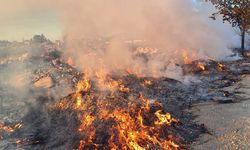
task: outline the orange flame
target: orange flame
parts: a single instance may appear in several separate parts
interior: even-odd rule
[[[0,123],[0,132],[2,129],[2,131],[10,133],[14,132],[15,130],[21,128],[22,126],[21,122],[16,124],[15,123],[14,127],[9,126],[5,125],[3,124],[5,123]]]
[[[223,71],[225,69],[225,65],[224,64],[218,63],[218,67],[219,71]]]
[[[148,86],[149,86],[153,84],[151,80],[146,80],[146,78],[143,82],[143,85]]]
[[[77,91],[77,93],[81,92],[81,91],[85,92],[89,90],[91,87],[90,80],[88,79],[84,79],[78,82],[76,87]]]
[[[196,52],[192,51],[189,53],[188,54],[186,50],[182,50],[181,53],[183,60],[184,64],[191,64],[193,60],[196,60],[197,58]]]
[[[184,51],[182,54],[182,59],[183,57],[184,64],[191,64],[191,61],[188,56],[186,52]]]
[[[199,62],[198,62],[197,66],[201,71],[205,71],[205,65],[203,63]]]
[[[2,123],[0,123],[0,130],[3,130],[5,132],[10,132],[8,133],[14,132],[14,128],[13,128],[9,126],[7,126]]]
[[[172,122],[178,122],[176,119],[172,118],[170,114],[169,113],[163,114],[161,114],[162,110],[159,110],[155,112],[156,117],[157,115],[158,120],[156,121],[155,122],[156,125],[162,125],[166,124],[166,125],[170,126]]]
[[[172,149],[178,149],[179,145],[175,142],[172,135],[159,136],[162,134],[162,128],[171,126],[171,124],[179,122],[168,113],[163,113],[162,106],[158,103],[150,101],[140,94],[138,98],[131,101],[128,96],[128,100],[124,99],[111,101],[114,99],[113,91],[115,91],[126,94],[130,92],[130,89],[124,85],[123,80],[116,80],[108,76],[107,72],[105,70],[101,70],[95,73],[95,78],[96,82],[92,82],[103,88],[111,92],[111,95],[92,101],[91,96],[83,97],[81,92],[91,93],[91,87],[90,79],[85,75],[84,79],[78,82],[76,89],[76,93],[73,94],[73,106],[69,105],[62,100],[58,104],[62,109],[66,107],[73,107],[73,110],[77,111],[77,116],[80,120],[80,124],[78,129],[78,133],[86,135],[79,142],[78,149],[80,150],[85,149],[89,144],[95,148],[103,146],[95,142],[96,136],[98,136],[98,127],[97,129],[98,123],[112,121],[113,123],[108,130],[107,149],[128,149],[139,150],[160,148],[169,150]],[[144,80],[143,83],[148,85],[152,84],[152,80]],[[113,106],[115,103],[122,103],[122,106]],[[152,106],[159,108],[159,110],[154,110],[152,113]],[[107,98],[111,98],[110,102]]]
[[[103,104],[97,104],[101,112],[96,116],[89,115],[84,116],[78,132],[83,132],[88,135],[87,139],[80,141],[78,149],[84,149],[84,146],[91,143],[98,147],[98,144],[93,143],[92,139],[94,139],[95,133],[95,129],[93,123],[96,119],[106,120],[110,120],[110,119],[114,120],[117,124],[112,126],[110,130],[111,135],[108,141],[110,149],[119,149],[124,148],[128,149],[141,150],[148,148],[149,149],[152,144],[157,145],[165,149],[176,149],[179,147],[176,143],[169,139],[168,140],[158,137],[160,127],[165,125],[170,126],[174,122],[178,122],[176,119],[172,118],[169,113],[161,114],[162,110],[155,112],[157,119],[154,124],[159,127],[147,125],[144,124],[144,120],[143,113],[146,113],[150,111],[150,105],[149,100],[146,99],[141,95],[139,99],[144,105],[137,111],[133,104],[129,104],[129,111],[123,110],[122,108],[116,109],[112,111],[107,109]],[[131,112],[135,113],[135,117],[129,113]],[[141,144],[145,142],[147,144]],[[118,140],[118,143],[115,141]]]
[[[68,65],[73,66],[74,64],[73,59],[70,57],[69,57],[66,62],[67,62]]]

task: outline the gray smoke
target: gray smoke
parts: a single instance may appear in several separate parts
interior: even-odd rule
[[[24,7],[21,3],[15,7],[26,8],[16,10],[28,11],[39,8],[50,9],[54,9],[58,14],[64,27],[63,33],[66,44],[65,53],[65,57],[72,57],[77,67],[83,70],[88,68],[92,68],[98,69],[104,66],[110,70],[116,70],[118,65],[121,69],[134,68],[141,68],[143,74],[151,74],[165,75],[169,74],[166,68],[170,62],[175,63],[182,59],[180,54],[184,51],[190,54],[197,53],[197,58],[205,58],[209,57],[215,59],[223,59],[231,53],[229,49],[237,44],[237,39],[235,39],[235,34],[229,24],[223,24],[221,20],[214,21],[208,18],[215,9],[210,3],[206,3],[202,0],[201,1],[193,0],[104,0],[77,0],[73,1],[63,0],[57,2],[48,0],[40,2],[35,2],[30,0],[26,0],[27,5]],[[127,44],[132,41],[133,46],[151,47],[158,50],[154,56],[149,58],[146,62],[142,59],[134,59],[134,53],[131,49],[131,45]],[[134,41],[141,42],[135,44]]]

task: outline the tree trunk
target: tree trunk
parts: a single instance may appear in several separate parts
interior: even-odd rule
[[[241,51],[243,56],[244,56],[245,44],[245,29],[243,26],[241,33],[242,31],[241,36]]]

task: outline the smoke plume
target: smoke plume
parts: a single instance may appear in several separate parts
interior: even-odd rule
[[[222,24],[209,19],[209,16],[214,9],[207,3],[200,5],[194,5],[193,1],[189,0],[176,1],[170,0],[82,0],[75,1],[64,1],[58,4],[62,19],[64,23],[67,46],[66,50],[67,56],[70,55],[74,58],[76,65],[82,69],[91,68],[95,68],[103,65],[111,69],[117,66],[125,68],[132,67],[144,68],[144,73],[154,70],[157,72],[164,69],[169,61],[180,58],[180,54],[183,50],[188,53],[196,52],[201,57],[208,56],[216,59],[221,58],[228,54],[229,43],[233,40],[227,38],[233,35],[233,34],[226,24],[223,29]],[[133,56],[134,52],[129,49],[127,42],[135,42],[130,40],[139,40],[144,47],[152,47],[158,50],[157,53],[146,62],[141,59],[135,59]],[[74,42],[77,39],[88,39],[88,43]],[[104,39],[105,47],[94,43],[99,41]],[[88,46],[92,42],[93,46]],[[90,41],[95,39],[96,41]]]
[[[181,53],[185,51],[190,54],[196,52],[199,58],[210,57],[214,59],[220,59],[226,56],[231,52],[228,49],[234,42],[231,37],[235,36],[229,25],[222,24],[222,20],[214,21],[208,17],[215,9],[208,3],[191,0],[98,0],[78,0],[70,1],[64,0],[55,2],[47,1],[33,3],[31,0],[28,7],[36,6],[48,8],[53,8],[59,15],[64,27],[63,33],[66,44],[64,50],[66,58],[70,56],[78,68],[83,70],[88,68],[97,69],[105,67],[111,70],[119,68],[123,69],[132,68],[141,68],[140,72],[144,74],[158,74],[165,75],[169,74],[167,70],[172,69],[166,69],[169,63],[178,61],[181,57]],[[142,54],[150,55],[145,62],[144,58],[135,58],[135,53],[132,49],[139,46],[153,48],[155,49],[142,49]],[[151,56],[151,52],[156,50],[158,51]]]

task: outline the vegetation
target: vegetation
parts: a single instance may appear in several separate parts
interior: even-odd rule
[[[40,35],[34,35],[32,39],[33,42],[36,43],[43,43],[48,41],[48,39],[46,39],[46,37],[42,34]]]
[[[218,15],[221,15],[223,19],[223,22],[228,22],[234,27],[236,27],[240,29],[241,43],[241,49],[243,54],[244,54],[245,46],[245,38],[246,33],[249,33],[250,27],[250,0],[207,0],[205,1],[210,1],[217,9],[218,11],[212,14],[211,18],[216,19],[217,14]]]

